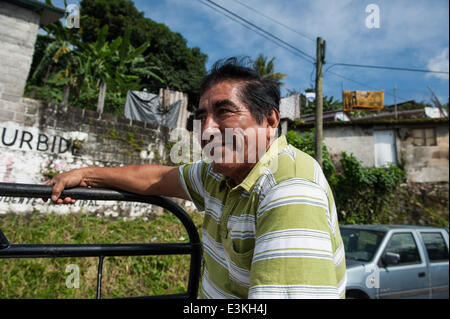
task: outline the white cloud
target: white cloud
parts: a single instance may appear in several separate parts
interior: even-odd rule
[[[413,2],[406,0],[378,0],[374,1],[346,0],[333,1],[327,0],[304,1],[298,0],[275,1],[271,0],[238,0],[306,35],[314,41],[306,39],[265,18],[232,0],[214,0],[214,1],[314,57],[317,36],[321,36],[327,41],[326,62],[325,69],[337,62],[361,64],[384,65],[418,68],[438,68],[443,63],[448,71],[448,49],[446,57],[442,48],[448,48],[449,33],[448,0],[417,0]],[[218,59],[238,55],[247,55],[255,58],[260,52],[269,57],[276,57],[275,64],[277,71],[287,74],[285,87],[291,89],[304,89],[314,83],[313,64],[306,61],[197,1],[175,0],[159,0],[152,3],[151,9],[144,0],[137,0],[138,8],[145,11],[147,17],[166,24],[173,30],[181,33],[188,41],[188,46],[197,46],[209,56],[207,67]],[[417,91],[427,86],[424,79],[438,81],[436,74],[432,77],[417,73],[399,72],[369,69],[340,67],[336,66],[331,71],[379,89],[392,90],[394,84]],[[368,88],[326,73],[324,84],[326,94],[339,96],[342,81],[347,89],[368,89]],[[365,24],[367,14],[365,10],[369,3],[376,3],[380,9],[380,28],[368,29]],[[404,92],[405,99],[409,99],[415,92]],[[448,95],[448,89],[441,89],[440,95]]]
[[[449,72],[449,49],[448,47],[443,49],[441,53],[434,57],[429,60],[427,66],[429,70]],[[430,77],[434,77],[446,80],[450,79],[448,74],[446,74],[434,73],[430,73],[425,77],[429,78]]]

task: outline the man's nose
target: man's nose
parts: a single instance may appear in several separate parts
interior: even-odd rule
[[[221,138],[221,134],[220,127],[219,123],[216,120],[213,115],[208,115],[205,119],[203,123],[202,132],[202,145],[210,142],[217,138]]]
[[[208,115],[205,120],[203,126],[203,131],[211,131],[213,132],[218,130],[219,129],[219,125],[213,115]]]

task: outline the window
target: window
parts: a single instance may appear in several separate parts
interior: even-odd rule
[[[449,261],[449,252],[443,237],[442,234],[436,232],[430,233],[421,233],[429,258],[431,262],[444,261]]]
[[[413,144],[416,146],[435,146],[437,145],[436,138],[436,133],[435,128],[426,128],[422,129],[412,129]]]
[[[385,253],[388,252],[400,255],[399,265],[418,263],[422,262],[421,261],[416,243],[412,234],[410,233],[397,233],[393,234],[387,246]]]
[[[341,235],[344,243],[346,258],[353,260],[368,261],[372,259],[378,248],[386,232],[364,230],[348,228],[341,228]]]

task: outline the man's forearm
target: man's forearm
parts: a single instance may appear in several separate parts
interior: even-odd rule
[[[88,185],[93,187],[114,188],[144,195],[158,195],[176,197],[187,199],[185,194],[178,182],[178,167],[147,164],[141,165],[130,165],[119,167],[92,167],[82,168],[83,181]]]

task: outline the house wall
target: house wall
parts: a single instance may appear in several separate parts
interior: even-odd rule
[[[374,149],[373,128],[366,128],[355,126],[350,127],[336,127],[330,128],[324,127],[323,131],[324,143],[334,160],[339,160],[341,152],[345,152],[348,154],[354,154],[362,163],[363,167],[372,167],[375,165],[374,158]]]
[[[16,102],[20,101],[24,90],[26,81],[31,65],[37,33],[39,27],[40,15],[37,13],[3,1],[2,0],[0,8],[0,68],[1,72],[0,79],[0,99]],[[13,115],[11,110],[0,108],[0,118],[7,118],[11,119]]]
[[[41,184],[54,174],[76,168],[90,166],[118,166],[130,164],[143,164],[147,163],[162,164],[169,163],[167,146],[169,135],[169,129],[108,114],[99,114],[93,111],[71,107],[64,108],[30,99],[24,99],[19,103],[9,102],[18,106],[12,120],[0,121],[0,182],[15,183]],[[148,217],[160,213],[161,209],[152,210],[147,204],[110,202],[80,201],[74,206],[55,206],[38,199],[20,199],[0,196],[0,214],[10,212],[29,212],[33,211],[65,213],[82,209],[97,215],[108,215],[132,218],[139,216]]]
[[[398,149],[401,154],[402,162],[404,168],[410,181],[413,182],[434,182],[449,181],[449,129],[448,125],[440,125],[436,127],[436,146],[417,146],[413,145],[413,139],[411,135],[406,132],[407,134],[404,139],[399,138],[400,141]],[[410,127],[408,131],[412,131]]]
[[[53,105],[22,97],[31,65],[40,18],[39,13],[2,1],[0,7],[0,182],[13,183],[41,184],[58,173],[81,167],[92,166],[115,166],[150,163],[159,164],[170,164],[168,145],[170,131],[166,128],[107,114],[100,114],[91,110]],[[38,199],[17,198],[0,196],[0,214],[11,213],[29,213],[35,210],[45,213],[55,212],[60,213],[76,212],[83,210],[101,216],[120,216],[125,218],[150,217],[162,212],[161,207],[152,207],[146,204],[97,201],[79,201],[74,205],[53,205]],[[177,92],[170,92],[170,98],[182,98],[184,108],[179,117],[180,127],[185,127],[189,114],[186,109],[188,95]],[[190,207],[190,202],[179,202],[186,208]]]
[[[421,183],[432,182],[449,182],[449,127],[447,122],[436,122],[431,120],[430,122],[423,121],[406,123],[359,125],[355,123],[343,125],[324,125],[323,130],[324,142],[334,162],[338,163],[342,153],[353,154],[362,163],[363,167],[375,167],[375,147],[373,134],[375,130],[394,130],[396,135],[395,142],[398,165],[404,168],[409,182]],[[413,143],[412,130],[415,128],[429,128],[435,126],[436,136],[436,146],[415,146]],[[296,128],[300,134],[306,128]]]

